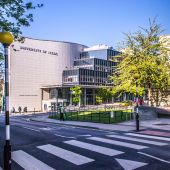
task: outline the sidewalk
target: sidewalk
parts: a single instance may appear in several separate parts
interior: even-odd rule
[[[65,125],[69,125],[81,127],[92,128],[103,130],[116,131],[127,131],[125,132],[132,131],[136,131],[136,124],[135,120],[122,122],[121,123],[113,124],[94,123],[90,122],[71,121],[62,121],[53,119],[49,119],[47,114],[45,115],[41,111],[40,115],[35,114],[31,113],[30,114],[26,113],[18,114],[13,114],[10,116],[21,116],[26,115],[31,117],[26,119],[29,120],[43,122],[52,123]],[[144,120],[140,121],[140,130],[149,129],[161,130],[170,131],[170,119],[166,118],[154,118],[156,119],[148,120]],[[2,113],[1,115],[3,115]]]
[[[136,126],[132,125],[133,124],[128,125],[124,124],[110,124],[96,123],[88,122],[72,121],[62,121],[53,119],[49,119],[48,116],[38,116],[40,117],[32,118],[31,119],[32,121],[36,121],[43,122],[59,124],[66,125],[78,126],[80,127],[93,128],[102,130],[117,131],[132,131],[136,130]],[[145,127],[140,127],[140,129],[145,129]]]
[[[145,120],[140,122],[140,124],[142,127],[155,129],[170,131],[170,119],[166,118],[156,118],[152,120]],[[135,124],[135,122],[134,121],[131,121],[127,122],[123,122],[118,124],[125,125],[134,126]]]

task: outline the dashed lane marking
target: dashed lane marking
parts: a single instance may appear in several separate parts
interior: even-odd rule
[[[27,127],[23,127],[23,128],[34,131],[39,132],[40,132],[40,130],[34,129]]]
[[[85,135],[78,135],[76,136],[81,136],[88,137],[93,136],[88,134],[87,134]]]
[[[63,136],[63,135],[58,134],[54,134],[55,136],[64,137],[62,138],[67,138],[76,139],[76,137]]]
[[[48,127],[43,127],[45,128],[38,128],[41,130],[48,131],[52,130],[52,129]]]

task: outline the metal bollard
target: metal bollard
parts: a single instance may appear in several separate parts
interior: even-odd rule
[[[136,113],[136,131],[139,131],[139,115],[140,114]]]

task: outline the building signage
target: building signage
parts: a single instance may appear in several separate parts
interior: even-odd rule
[[[39,96],[37,95],[18,95],[21,96]]]
[[[25,50],[35,52],[46,54],[54,55],[58,56],[58,53],[56,52],[49,51],[41,49],[34,48],[22,46],[20,46],[20,50]]]

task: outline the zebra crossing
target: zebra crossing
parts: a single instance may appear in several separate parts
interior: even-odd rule
[[[67,161],[68,161],[76,165],[80,165],[94,161],[94,160],[89,158],[73,152],[66,150],[56,146],[50,145],[52,144],[46,144],[48,145],[38,146],[38,148],[43,150],[54,155],[66,160]]]
[[[138,139],[140,138],[129,137],[117,135],[108,135],[106,136],[115,138],[128,140],[133,141],[140,142],[148,144],[150,144],[158,146],[162,146],[169,145],[167,143],[152,141],[152,140]]]
[[[96,162],[95,158],[90,156],[90,154],[86,155],[80,154],[81,153],[76,153],[75,148],[80,148],[87,151],[92,152],[96,154],[102,155],[110,157],[113,157],[113,160],[117,161],[121,167],[127,170],[133,170],[137,168],[142,167],[149,165],[149,162],[140,162],[137,160],[132,160],[120,159],[118,155],[129,154],[125,151],[122,151],[124,147],[132,149],[138,152],[144,149],[150,148],[153,146],[160,146],[160,147],[164,146],[169,145],[170,138],[151,136],[133,133],[127,133],[122,135],[118,134],[107,134],[103,137],[94,137],[96,136],[88,137],[90,136],[85,137],[85,141],[81,141],[81,139],[75,139],[67,140],[62,142],[64,145],[60,146],[56,146],[53,144],[48,144],[36,146],[37,152],[44,152],[41,154],[47,153],[68,163],[75,166],[80,166],[86,164]],[[12,160],[18,165],[24,169],[29,170],[53,170],[58,168],[53,165],[48,165],[48,160],[45,162],[26,152],[22,150],[12,151]],[[103,144],[108,144],[113,147],[100,146]],[[122,150],[115,149],[117,146],[121,146]],[[73,146],[64,148],[65,145],[68,146]]]
[[[25,152],[21,150],[16,151],[12,152],[12,159],[22,167],[25,169],[29,170],[34,169],[49,170],[54,170],[54,169],[50,167],[46,164],[30,155]]]

